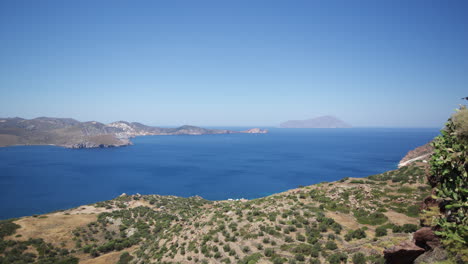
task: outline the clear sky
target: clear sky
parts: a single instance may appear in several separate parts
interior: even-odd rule
[[[81,121],[94,120],[105,122],[120,120],[137,121],[152,125],[273,126],[290,119],[303,119],[327,114],[334,115],[356,126],[440,127],[468,92],[468,1],[395,1],[329,1],[276,1],[272,0],[156,1],[44,1],[1,0],[0,8],[0,116],[32,118],[39,116],[72,117]]]

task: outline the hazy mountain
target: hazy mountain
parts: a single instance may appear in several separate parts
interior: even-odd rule
[[[320,117],[303,120],[291,120],[281,123],[280,126],[282,128],[349,128],[352,126],[333,116],[322,116]]]
[[[0,118],[0,147],[4,146],[19,145],[53,145],[62,146],[70,148],[83,148],[106,147],[123,146],[132,144],[129,138],[146,135],[179,135],[183,134],[190,135],[219,134],[242,133],[253,133],[244,131],[243,132],[218,129],[209,129],[193,126],[183,126],[175,128],[164,128],[147,126],[140,123],[121,121],[105,124],[96,121],[82,122],[68,118],[60,118],[41,117],[29,120],[21,118]],[[258,129],[257,133],[265,133],[266,130]]]

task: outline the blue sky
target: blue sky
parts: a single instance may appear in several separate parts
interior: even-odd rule
[[[468,1],[458,1],[222,1],[31,1],[0,1],[0,116],[33,118],[39,116],[72,117],[82,121],[93,120],[104,122],[119,120],[137,121],[153,125],[274,126],[285,120],[309,118],[327,114],[334,115],[356,126],[440,127],[468,92]]]

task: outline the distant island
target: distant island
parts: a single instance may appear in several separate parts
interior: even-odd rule
[[[281,123],[280,126],[282,128],[351,128],[352,126],[337,118],[333,116],[322,116],[320,117],[303,120],[291,120]]]
[[[82,122],[69,118],[60,118],[42,117],[31,119],[17,118],[0,118],[0,147],[19,145],[51,145],[60,146],[68,148],[99,148],[125,146],[133,144],[129,139],[136,136],[155,135],[195,135],[218,134],[249,133],[266,133],[269,131],[259,128],[255,128],[243,131],[235,131],[220,129],[209,129],[193,126],[186,125],[175,128],[166,128],[147,126],[140,123],[134,122],[119,121],[108,124],[104,124],[96,121]]]

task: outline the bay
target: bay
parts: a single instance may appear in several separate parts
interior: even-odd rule
[[[123,193],[174,195],[185,197],[199,195],[206,199],[215,200],[242,198],[253,199],[305,185],[328,181],[334,181],[346,177],[363,177],[395,169],[399,161],[408,151],[426,143],[439,133],[439,128],[363,128],[341,129],[287,129],[271,128],[269,134],[234,134],[191,136],[187,135],[173,136],[145,136],[132,139],[134,146],[103,149],[68,149],[51,146],[20,146],[0,148],[0,219],[45,213],[114,198]]]

